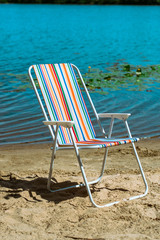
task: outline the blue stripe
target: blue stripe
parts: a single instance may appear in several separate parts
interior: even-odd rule
[[[72,75],[74,79],[75,84],[76,84],[79,95],[81,99],[81,103],[82,103],[84,111],[85,111],[85,116],[87,119],[93,135],[94,138],[95,136],[95,134],[92,123],[91,122],[88,112],[85,105],[84,100],[82,96],[80,88],[75,75],[74,72],[73,68],[72,67],[70,63],[69,65],[72,72]]]
[[[74,107],[74,105],[72,101],[72,99],[69,92],[68,87],[65,80],[62,69],[61,68],[60,64],[58,64],[62,77],[64,81],[64,85],[65,84],[68,95],[73,108],[74,113],[78,123],[79,127],[81,131],[81,133],[83,137],[84,141],[85,139],[85,137],[83,133],[82,129],[80,125],[79,120],[77,116],[76,111]]]
[[[37,67],[39,70],[41,74],[42,75],[40,75],[43,80],[43,83],[45,84],[42,84],[44,89],[46,89],[46,91],[48,94],[49,100],[51,101],[49,101],[53,108],[55,120],[57,120],[56,117],[57,114],[56,114],[53,103],[52,102],[49,94],[48,89],[46,85],[45,79],[42,72],[40,65],[37,65]],[[39,80],[41,80],[40,78]]]
[[[53,103],[50,95],[46,84],[45,79],[42,72],[40,65],[37,65],[38,69],[40,70],[41,76],[43,80],[44,86],[43,84],[44,90],[45,88],[48,95],[50,101],[49,101],[53,109],[54,113],[55,120],[58,120],[56,111]],[[63,135],[61,127],[60,128],[61,134],[64,142],[65,142],[64,135]]]
[[[58,100],[57,95],[54,88],[53,84],[48,72],[46,65],[43,66],[45,67],[49,80],[52,87],[52,89],[54,93],[56,99],[61,113],[62,114],[63,120],[65,120],[61,107],[61,106]],[[57,116],[57,120],[60,120],[58,118],[58,114]],[[51,73],[51,75],[52,75],[52,74]],[[53,104],[53,106],[54,106],[54,105]]]
[[[47,69],[47,65],[50,66],[48,65],[49,64],[45,65],[44,66],[48,77],[51,85],[52,87],[52,89],[54,93],[56,99],[61,113],[62,115],[63,120],[65,120],[63,113],[61,109],[61,107],[56,94],[52,81],[49,75],[49,73]],[[61,135],[63,139],[63,142],[66,143],[62,129],[61,125],[59,129],[61,134]],[[48,89],[48,93],[50,97],[52,103],[52,107],[55,109],[55,113],[56,112],[56,108],[55,108],[51,98],[51,96],[49,92],[49,89],[47,88]],[[57,112],[56,115],[56,120],[59,120]]]

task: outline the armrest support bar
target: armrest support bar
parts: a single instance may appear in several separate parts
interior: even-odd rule
[[[48,126],[49,125],[63,126],[63,127],[67,128],[71,128],[74,124],[74,122],[72,121],[43,121],[44,124]]]
[[[116,118],[121,120],[125,120],[129,118],[128,117],[132,114],[128,113],[100,113],[98,114],[99,118],[112,118],[112,119]]]

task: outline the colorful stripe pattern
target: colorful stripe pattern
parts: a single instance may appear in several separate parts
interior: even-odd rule
[[[33,67],[37,77],[39,84],[41,90],[51,119],[53,121],[74,121],[75,125],[73,128],[73,132],[75,137],[76,142],[88,140],[95,137],[95,132],[85,103],[75,74],[73,68],[71,64],[54,64],[56,65],[48,64],[43,65],[34,65]],[[68,129],[61,127],[58,136],[58,140],[59,144],[63,144],[72,143],[70,135]]]
[[[98,149],[99,148],[104,148],[108,147],[115,146],[119,145],[124,144],[135,142],[136,142],[140,139],[136,138],[129,138],[123,139],[113,140],[101,139],[95,138],[97,139],[91,139],[88,141],[84,141],[78,142],[78,144],[76,145],[81,146],[89,145],[91,146],[96,145]]]
[[[42,64],[38,65],[34,65],[33,67],[45,102],[51,121],[74,121],[75,124],[73,128],[72,127],[76,143],[81,146],[84,145],[95,145],[99,147],[105,147],[127,143],[134,141],[137,141],[137,139],[129,139],[109,142],[104,140],[95,138],[95,132],[83,97],[76,77],[75,73],[71,64]],[[72,142],[68,129],[60,126],[58,136],[58,141],[59,145],[65,145],[72,144]]]

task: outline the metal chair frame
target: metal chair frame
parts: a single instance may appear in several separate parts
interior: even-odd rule
[[[137,199],[146,196],[148,192],[148,186],[142,167],[134,142],[131,143],[133,147],[134,152],[138,165],[145,187],[145,192],[142,194],[130,197],[129,199],[124,199],[120,201],[116,201],[102,205],[97,204],[93,199],[90,187],[90,185],[98,183],[101,180],[104,173],[108,152],[108,147],[106,147],[100,175],[95,181],[88,182],[79,151],[81,149],[87,149],[98,148],[98,145],[92,146],[78,146],[75,141],[73,132],[72,127],[75,123],[72,121],[51,121],[49,120],[45,109],[43,105],[39,94],[33,78],[31,72],[33,66],[31,66],[28,71],[33,87],[37,97],[45,119],[44,124],[48,126],[50,132],[53,140],[53,144],[51,160],[48,179],[47,187],[50,192],[54,192],[66,190],[68,189],[81,187],[85,186],[89,196],[91,202],[94,206],[99,208],[111,206],[120,202],[130,200]],[[54,163],[56,152],[58,150],[74,150],[77,158],[82,175],[84,183],[79,184],[67,187],[54,190],[51,189],[51,182]],[[90,104],[92,108],[97,121],[101,131],[106,141],[116,140],[118,139],[111,139],[114,122],[114,118],[123,121],[128,134],[128,137],[132,139],[132,137],[129,126],[127,120],[131,113],[102,113],[98,114],[95,108],[88,91],[84,82],[81,74],[79,70],[75,65],[71,64],[76,71],[82,83],[84,89],[88,98]],[[69,130],[73,145],[65,146],[59,146],[57,141],[59,126],[62,126],[69,129]],[[108,138],[105,131],[100,122],[100,118],[110,118],[111,120],[109,129]],[[56,129],[54,133],[52,126],[56,125]]]

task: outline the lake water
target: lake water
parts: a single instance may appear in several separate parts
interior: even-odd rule
[[[26,76],[29,66],[38,63],[51,63],[70,62],[78,66],[82,73],[88,72],[88,66],[95,67],[105,70],[107,66],[112,66],[117,63],[127,63],[136,66],[144,66],[156,64],[160,64],[160,6],[93,6],[59,5],[24,5],[0,4],[0,114],[0,145],[15,143],[38,142],[46,142],[51,140],[48,130],[42,123],[43,117],[33,90],[27,85]],[[119,88],[119,90],[105,89],[109,94],[105,95],[97,93],[91,93],[92,97],[98,112],[130,112],[132,115],[129,120],[130,127],[133,135],[137,135],[141,137],[160,137],[160,88],[159,79],[157,78],[154,83],[147,85],[145,90],[140,91],[123,88]],[[124,133],[116,122],[115,129],[115,134],[123,135]],[[108,128],[108,123],[103,124]]]

